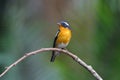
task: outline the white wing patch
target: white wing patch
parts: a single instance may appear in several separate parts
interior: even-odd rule
[[[55,35],[55,37],[58,35],[59,31],[59,29]]]

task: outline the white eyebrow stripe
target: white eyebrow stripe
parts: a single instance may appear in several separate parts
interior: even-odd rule
[[[69,26],[70,25],[66,22],[64,22],[65,24]]]

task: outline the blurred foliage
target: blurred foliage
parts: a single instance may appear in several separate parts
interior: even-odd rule
[[[119,74],[120,74],[119,71],[120,69],[118,67],[120,66],[119,63],[120,59],[118,58],[120,51],[120,35],[119,37],[120,31],[120,26],[119,28],[120,22],[119,24],[120,18],[120,7],[119,9],[120,1],[118,0],[113,0],[115,1],[111,0],[110,1],[106,0],[100,0],[98,5],[97,14],[98,14],[97,17],[98,17],[97,21],[97,25],[96,38],[95,40],[97,44],[97,49],[98,57],[97,57],[100,63],[97,62],[98,66],[101,67],[101,71],[103,75],[104,73],[104,78],[107,80],[118,80],[120,79]],[[100,64],[101,63],[103,64]],[[104,72],[105,71],[107,72]]]
[[[119,80],[120,78],[119,73],[120,75],[120,57],[119,59],[120,53],[120,35],[119,37],[120,31],[120,0],[24,0],[0,0],[0,74],[4,70],[6,66],[8,66],[26,53],[42,48],[47,47],[52,47],[54,36],[58,28],[56,23],[61,20],[66,20],[70,23],[72,30],[73,34],[72,39],[67,49],[77,55],[88,64],[92,65],[95,70],[106,80]],[[41,54],[30,57],[25,60],[10,70],[7,74],[3,76],[0,80],[80,80],[78,79],[85,80],[95,80],[95,78],[86,70],[70,58],[63,54],[57,57],[55,63],[50,63],[51,52],[46,52]]]

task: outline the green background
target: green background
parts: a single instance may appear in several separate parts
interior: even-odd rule
[[[105,80],[120,80],[120,23],[120,0],[0,0],[0,74],[5,70],[5,68],[24,55],[24,54],[41,48],[52,47],[53,43],[54,37],[58,29],[58,25],[56,23],[62,20],[68,21],[71,26],[72,30],[72,38],[70,43],[67,48],[71,52],[75,54],[88,64],[92,66],[101,76]],[[77,63],[67,56],[63,54],[57,57],[54,63],[50,63],[51,51],[46,52],[32,56],[26,59],[14,67],[1,78],[0,80],[96,80],[87,70],[82,67]]]

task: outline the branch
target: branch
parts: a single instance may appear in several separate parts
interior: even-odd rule
[[[69,57],[73,58],[73,60],[80,64],[82,66],[86,69],[98,80],[103,80],[99,75],[92,67],[93,66],[88,65],[83,61],[75,55],[70,52],[66,50],[55,48],[41,48],[41,49],[31,52],[27,53],[22,57],[10,65],[11,66],[6,67],[6,69],[1,75],[0,73],[0,77],[1,77],[7,73],[11,68],[15,66],[22,61],[28,57],[32,55],[34,55],[42,52],[49,51],[58,51],[68,55]]]

